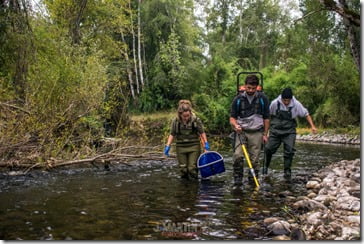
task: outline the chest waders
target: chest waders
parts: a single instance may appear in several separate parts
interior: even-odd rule
[[[277,150],[283,141],[284,147],[284,173],[286,178],[290,178],[291,174],[291,167],[294,154],[295,150],[294,146],[295,144],[297,123],[295,119],[292,118],[292,107],[288,107],[288,111],[282,111],[280,108],[280,104],[278,101],[276,115],[272,115],[272,118],[270,124],[270,134],[268,143],[266,146],[266,165],[264,174],[266,174],[271,161],[272,156]]]
[[[198,158],[201,152],[200,140],[196,123],[196,119],[193,117],[191,122],[185,125],[178,121],[177,120],[175,124],[176,138],[176,148],[177,158],[180,170],[181,178],[189,178],[198,179],[198,170],[196,164]]]
[[[262,116],[257,119],[263,121],[263,114],[265,110],[265,97],[263,91],[263,73],[257,71],[238,72],[236,84],[238,98],[236,102],[233,106],[236,106],[237,119],[245,119],[242,124],[248,124],[247,128],[251,128],[251,130],[247,129],[246,132],[249,132],[249,142],[241,143],[239,135],[234,131],[230,136],[232,140],[233,154],[233,166],[234,186],[240,187],[242,184],[244,168],[244,157],[246,158],[249,168],[254,168],[254,177],[251,172],[248,179],[253,178],[255,183],[258,187],[260,185],[256,179],[259,172],[255,169],[259,166],[258,156],[260,151],[262,134],[264,129],[264,121],[261,126],[254,126],[250,127],[251,123],[249,121],[253,121],[252,125],[256,125],[256,117]],[[260,76],[257,93],[257,95],[250,103],[244,93],[245,89],[239,89],[244,87],[240,85],[240,75],[255,75]],[[256,138],[260,137],[260,141]],[[259,144],[259,147],[256,145]]]

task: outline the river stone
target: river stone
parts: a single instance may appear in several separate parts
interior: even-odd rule
[[[329,206],[332,201],[336,200],[337,199],[333,196],[329,195],[319,195],[312,200],[314,200],[320,202],[322,202],[325,206]]]
[[[285,235],[278,235],[280,236],[276,236],[271,239],[275,241],[280,241],[291,240],[290,237],[289,237]]]
[[[360,230],[359,228],[343,227],[342,230],[342,237],[341,235],[342,240],[359,240],[360,238]]]
[[[360,216],[356,215],[350,215],[352,216],[347,216],[347,221],[355,224],[359,224],[360,226]]]
[[[350,195],[345,188],[340,188],[336,194],[338,198],[347,197],[351,196]]]
[[[360,199],[357,198],[352,196],[345,196],[347,197],[342,197],[338,198],[336,205],[336,208],[339,209],[347,210],[352,211],[359,211],[360,209]]]
[[[298,196],[297,199],[297,201],[304,200],[308,200],[309,198],[305,196]]]
[[[296,200],[296,197],[292,196],[287,196],[286,199],[287,202],[292,202]]]
[[[297,209],[304,208],[311,210],[316,210],[320,209],[323,210],[327,210],[327,207],[321,203],[314,200],[308,199],[310,200],[302,200],[297,202],[293,204],[293,207]]]
[[[353,180],[354,180],[358,183],[360,183],[361,175],[360,173],[355,173],[357,174],[352,175]]]
[[[307,239],[306,235],[304,231],[298,228],[292,228],[292,230],[290,236],[291,240],[305,240]]]
[[[320,212],[316,212],[309,214],[307,217],[307,223],[312,225],[317,226],[322,224],[322,219],[321,221],[322,213]]]
[[[319,177],[313,177],[309,180],[313,181],[322,182],[322,179]]]
[[[275,222],[269,225],[268,228],[274,235],[286,235],[290,233],[290,224],[286,221],[281,220],[276,222]]]
[[[284,197],[291,196],[294,194],[290,191],[287,190],[279,193],[278,192],[279,197]]]
[[[306,185],[306,188],[309,189],[315,189],[320,188],[320,183],[317,181],[308,181]]]
[[[322,168],[318,174],[318,177],[321,178],[330,177],[330,178],[334,176],[335,176],[335,174],[333,170],[329,168],[324,168],[323,170]]]
[[[326,188],[329,188],[335,185],[335,180],[333,178],[329,177],[325,177],[322,181],[322,186]]]
[[[311,192],[306,196],[311,199],[312,199],[316,197],[318,195],[316,193],[312,192]]]
[[[328,195],[328,191],[329,192],[327,188],[326,187],[321,189],[320,189],[317,194],[318,195]]]
[[[280,220],[281,220],[281,218],[273,217],[268,217],[270,218],[265,218],[263,222],[264,222],[264,224],[268,226],[269,225]]]
[[[15,176],[24,175],[24,172],[22,171],[12,171],[8,172],[8,175],[11,176]]]

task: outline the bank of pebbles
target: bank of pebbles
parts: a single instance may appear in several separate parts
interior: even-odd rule
[[[332,134],[325,132],[318,134],[313,134],[301,135],[297,134],[296,139],[302,141],[317,142],[328,143],[345,144],[356,145],[360,145],[360,136],[358,135],[338,134]]]
[[[274,240],[360,240],[360,159],[354,160],[344,160],[332,164],[314,173],[311,178],[306,184],[307,192],[306,196],[294,197],[285,191],[286,205],[283,209],[285,213],[285,217],[274,217],[265,219],[264,223],[268,231],[268,235]]]

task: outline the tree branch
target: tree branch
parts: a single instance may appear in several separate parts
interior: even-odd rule
[[[298,19],[294,20],[294,24],[295,23],[304,19],[305,18],[306,18],[313,14],[323,11],[327,11],[327,10],[326,8],[322,8],[317,10],[312,11]]]
[[[5,103],[0,102],[1,107],[2,106],[5,106],[11,108],[19,110],[25,113],[30,114],[30,112],[22,108],[11,104]]]

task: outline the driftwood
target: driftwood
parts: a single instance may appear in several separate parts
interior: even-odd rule
[[[160,146],[155,147],[137,146],[128,146],[114,149],[106,153],[101,154],[91,157],[83,159],[77,159],[66,161],[58,159],[51,158],[45,162],[41,163],[33,163],[8,162],[1,162],[0,167],[25,168],[24,172],[20,170],[18,174],[24,174],[28,173],[31,169],[44,169],[49,170],[53,168],[73,165],[80,164],[89,163],[95,166],[95,164],[108,165],[112,163],[121,163],[126,164],[131,161],[140,160],[156,160],[160,161],[167,160],[171,158],[176,158],[172,153],[170,157],[163,156],[163,152],[159,151],[155,151],[156,148],[160,148]],[[127,151],[127,154],[122,152]],[[139,151],[144,150],[144,152]],[[149,149],[149,151],[145,151]]]

